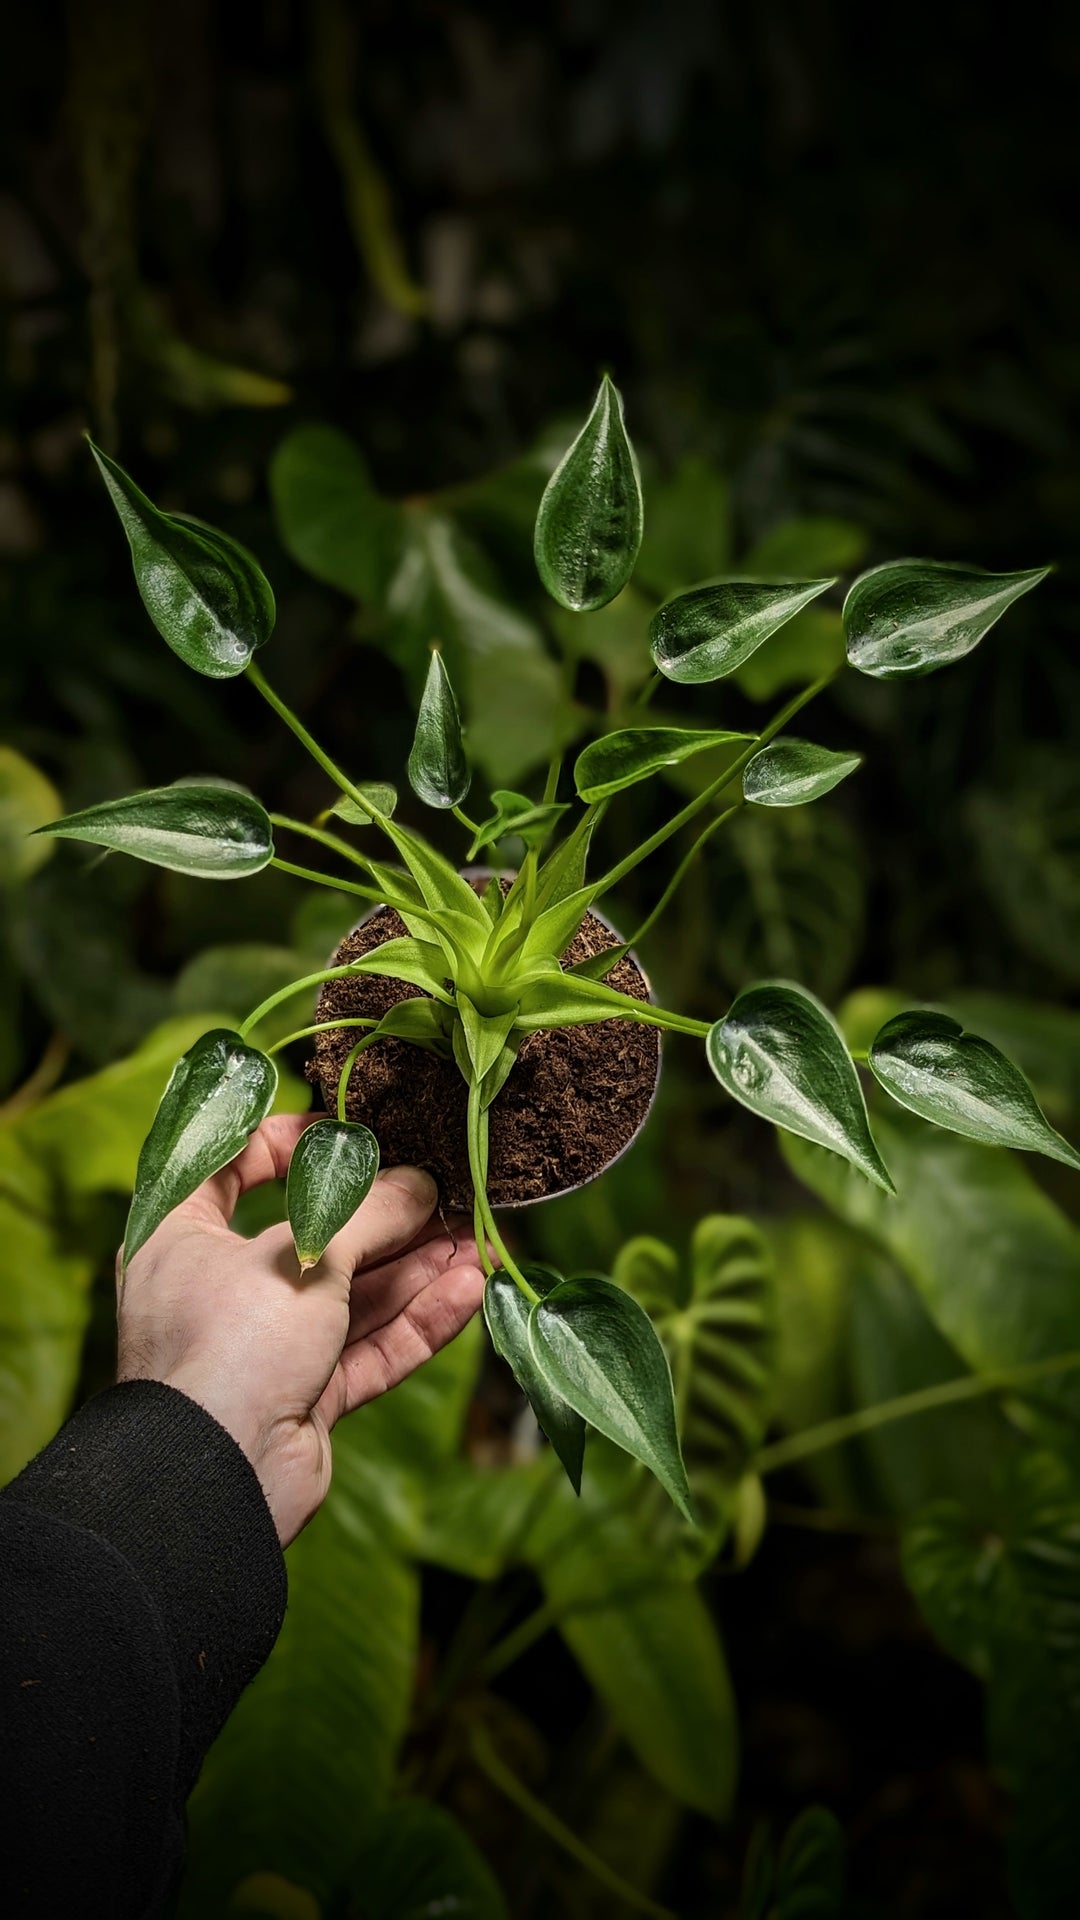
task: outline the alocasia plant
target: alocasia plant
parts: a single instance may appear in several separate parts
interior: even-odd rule
[[[270,864],[397,911],[407,931],[348,964],[310,974],[265,999],[236,1030],[206,1033],[177,1065],[141,1154],[124,1244],[130,1260],[173,1206],[235,1154],[271,1107],[280,1048],[337,1025],[361,1030],[340,1074],[336,1113],[306,1131],[288,1174],[287,1203],[301,1271],[311,1266],[373,1183],[380,1150],[369,1129],[345,1117],[350,1073],[361,1052],[389,1034],[454,1059],[468,1089],[467,1126],[477,1242],[488,1272],[486,1322],[576,1487],[589,1425],[650,1468],[684,1516],[693,1515],[665,1346],[632,1291],[603,1275],[564,1276],[514,1259],[488,1201],[489,1114],[529,1033],[619,1018],[696,1039],[724,1090],[760,1117],[843,1158],[887,1194],[893,1183],[873,1137],[857,1066],[831,1013],[806,989],[784,980],[754,983],[710,1024],[632,997],[605,982],[631,942],[567,969],[562,959],[585,917],[625,876],[701,817],[703,828],[671,872],[645,927],[660,913],[708,838],[742,805],[795,806],[818,798],[855,770],[860,760],[787,735],[786,727],[827,681],[803,689],[755,735],[645,723],[609,732],[585,747],[573,767],[575,820],[556,758],[539,797],[498,789],[482,823],[462,812],[471,782],[467,737],[444,661],[433,649],[407,769],[418,799],[455,817],[465,831],[464,860],[515,835],[525,852],[509,890],[492,883],[482,893],[420,835],[397,821],[395,788],[348,776],[274,691],[253,658],[273,630],[274,597],[255,559],[231,539],[190,519],[160,512],[111,459],[96,455],[131,548],[138,588],[158,632],[190,668],[214,679],[244,674],[324,770],[334,796],[312,824],[268,813],[254,797],[228,784],[179,784],[86,809],[42,829],[208,878],[240,878]],[[609,604],[631,580],[644,529],[640,479],[617,391],[605,377],[590,416],[546,488],[535,525],[538,574],[560,607],[582,617]],[[990,1044],[934,1010],[912,1010],[888,1021],[864,1057],[882,1087],[904,1106],[967,1137],[1045,1153],[1078,1167],[1080,1156],[1050,1127],[1020,1071]],[[863,573],[842,607],[850,665],[884,680],[933,671],[968,653],[1014,600],[1044,578],[1045,569],[1000,576],[908,559]],[[648,635],[656,673],[638,697],[641,714],[660,679],[696,686],[731,675],[775,632],[838,582],[725,579],[693,585],[659,607]],[[605,872],[591,876],[587,860],[595,824],[621,792],[699,753],[728,749],[726,767],[656,831]],[[336,978],[367,973],[405,982],[419,991],[382,1017],[321,1022],[260,1051],[247,1036],[277,1003]],[[361,877],[343,880],[299,866],[275,853],[274,829],[297,835],[348,862]],[[330,827],[376,829],[388,846],[385,863]]]

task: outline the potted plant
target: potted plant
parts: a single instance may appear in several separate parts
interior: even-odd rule
[[[453,816],[463,830],[461,868],[397,818],[397,789],[345,773],[276,693],[254,659],[274,629],[274,594],[252,554],[212,527],[156,508],[112,459],[93,449],[131,547],[137,585],[158,632],[192,669],[215,679],[244,674],[318,763],[330,783],[327,808],[311,823],[269,813],[251,794],[227,783],[179,783],[90,808],[40,829],[211,878],[241,878],[269,864],[352,894],[375,910],[324,968],[271,995],[234,1030],[207,1032],[177,1064],[142,1150],[123,1248],[129,1261],[172,1207],[236,1154],[269,1110],[277,1084],[273,1053],[308,1039],[329,1112],[304,1132],[288,1173],[287,1204],[301,1270],[311,1266],[369,1189],[381,1160],[420,1159],[438,1170],[448,1205],[470,1205],[487,1280],[485,1319],[576,1488],[589,1424],[651,1469],[685,1517],[693,1519],[666,1346],[632,1293],[604,1275],[566,1276],[515,1260],[494,1211],[595,1176],[622,1150],[648,1111],[664,1032],[699,1042],[723,1090],[770,1123],[840,1156],[887,1194],[892,1184],[871,1130],[857,1068],[864,1065],[903,1107],[973,1139],[1046,1153],[1075,1167],[1080,1157],[1046,1120],[1021,1072],[995,1047],[938,1011],[914,1008],[888,1020],[864,1054],[853,1055],[827,1008],[792,981],[754,983],[711,1023],[654,1005],[630,949],[667,904],[706,842],[739,807],[805,805],[853,773],[860,760],[787,734],[787,727],[833,675],[800,691],[756,734],[647,723],[647,702],[658,684],[703,685],[731,675],[774,633],[837,581],[725,579],[694,585],[663,603],[650,622],[653,675],[637,699],[642,723],[602,734],[576,756],[571,796],[557,757],[537,797],[498,789],[482,822],[464,812],[471,776],[459,706],[440,652],[433,649],[408,763],[409,787],[424,805]],[[590,415],[546,487],[535,525],[535,558],[543,584],[562,608],[584,617],[611,602],[631,578],[644,529],[641,485],[617,390],[605,376]],[[929,673],[962,658],[1047,569],[1000,575],[908,559],[876,567],[856,578],[842,605],[849,665],[883,680]],[[704,751],[722,752],[723,770],[657,830],[604,872],[591,873],[588,852],[597,822],[623,791]],[[633,940],[619,940],[596,912],[623,877],[700,822]],[[279,1001],[320,989],[317,1019],[263,1051],[248,1036]],[[317,873],[276,853],[274,831],[297,836],[347,864],[352,878]],[[524,850],[513,876],[471,869],[511,840]]]

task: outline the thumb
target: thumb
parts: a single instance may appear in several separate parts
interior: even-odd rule
[[[432,1176],[418,1167],[402,1166],[384,1170],[378,1175],[372,1189],[344,1227],[334,1236],[309,1274],[309,1282],[322,1276],[351,1279],[356,1272],[379,1262],[407,1247],[425,1227],[436,1207],[439,1192]]]

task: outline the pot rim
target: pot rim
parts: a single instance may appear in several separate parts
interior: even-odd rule
[[[622,1160],[636,1142],[650,1119],[658,1094],[662,1069],[664,1032],[655,1027],[657,1038],[656,1069],[648,1102],[637,1126],[617,1153],[594,1173],[555,1192],[500,1203],[496,1211],[503,1213],[546,1204],[580,1191],[601,1177]],[[387,903],[376,903],[367,908],[343,939],[358,931],[379,913],[390,910]],[[656,997],[648,974],[631,948],[626,956],[637,969],[646,988],[648,1003],[656,1005]],[[497,871],[488,867],[475,866],[459,869],[465,879],[490,879]],[[587,909],[622,945],[622,936],[605,913],[595,906]],[[499,879],[514,879],[513,870],[498,870]],[[328,959],[327,966],[335,964],[336,947]]]

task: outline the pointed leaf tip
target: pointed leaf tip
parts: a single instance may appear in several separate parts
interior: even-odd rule
[[[849,664],[870,677],[889,679],[922,676],[957,661],[972,651],[1001,616],[1018,599],[1042,582],[1053,569],[1046,567],[1007,574],[994,574],[950,564],[917,560],[904,560],[875,567],[856,579],[849,591],[842,610]]]
[[[870,1049],[869,1064],[878,1081],[898,1103],[938,1126],[984,1143],[1043,1154],[1073,1168],[1080,1168],[1080,1154],[1050,1125],[1023,1073],[997,1048],[944,1013],[918,1010],[895,1015],[878,1033]]]
[[[541,581],[558,604],[571,611],[591,612],[611,602],[629,581],[638,557],[643,531],[643,502],[636,458],[625,428],[621,395],[605,373],[589,417],[550,480],[542,498],[535,525],[534,552]]]

